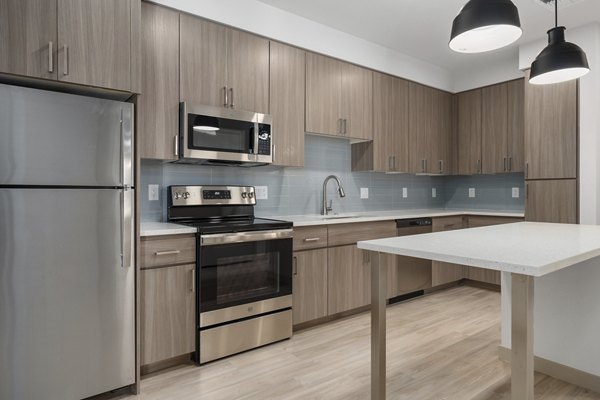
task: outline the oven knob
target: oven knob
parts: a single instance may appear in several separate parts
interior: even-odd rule
[[[190,193],[188,192],[186,192],[182,194],[183,199],[187,199],[186,200],[190,197]]]
[[[176,192],[174,195],[175,200],[179,200],[180,198],[180,193]]]
[[[255,193],[252,192],[248,193],[248,197],[251,198],[255,197],[254,196],[254,194]]]
[[[244,199],[248,197],[246,196],[249,195],[245,192],[244,191],[241,195],[243,199],[244,197]]]

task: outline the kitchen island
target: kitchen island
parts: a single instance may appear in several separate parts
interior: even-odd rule
[[[593,258],[600,256],[600,226],[522,222],[511,224],[374,240],[358,242],[358,248],[373,252],[371,267],[372,284],[371,339],[371,400],[382,400],[386,398],[386,277],[387,265],[383,262],[385,254],[402,255],[466,265],[510,273],[512,282],[512,311],[511,315],[512,357],[511,391],[513,400],[534,400],[533,313],[534,279]]]

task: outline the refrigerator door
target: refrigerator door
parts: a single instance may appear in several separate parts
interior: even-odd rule
[[[59,399],[80,399],[132,384],[135,380],[134,267],[122,267],[123,242],[132,243],[133,237],[123,238],[122,231],[132,232],[131,225],[122,230],[127,214],[122,209],[124,198],[130,214],[133,209],[131,191],[125,197],[122,190],[102,189],[0,189],[0,400]],[[132,266],[132,252],[128,251],[129,262]]]
[[[0,185],[95,186],[113,186],[132,185],[132,127],[133,105],[128,103],[5,85],[0,85]]]

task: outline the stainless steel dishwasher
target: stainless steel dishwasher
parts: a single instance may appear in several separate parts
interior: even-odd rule
[[[432,261],[428,260],[404,256],[396,256],[388,273],[388,297],[391,303],[403,300],[424,294],[424,290],[432,287]],[[396,220],[397,232],[397,236],[404,236],[428,233],[432,232],[432,222],[431,218],[412,218],[408,219],[400,219]]]

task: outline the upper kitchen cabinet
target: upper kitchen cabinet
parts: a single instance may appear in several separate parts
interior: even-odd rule
[[[388,75],[375,72],[373,76],[373,141],[352,144],[352,171],[403,172],[408,172],[408,130],[409,96],[408,81]]]
[[[140,0],[0,0],[0,72],[61,81],[71,83],[130,92],[140,92],[140,60],[139,53],[141,9]]]
[[[138,135],[140,158],[146,158],[168,160],[176,159],[176,142],[179,126],[179,13],[169,9],[144,2],[142,8],[142,94],[138,98]]]
[[[49,79],[57,80],[57,67],[55,51],[57,47],[57,0],[0,0],[0,72]]]
[[[563,83],[550,85],[537,85],[525,84],[525,179],[560,179],[577,177],[577,150],[578,116],[577,104],[578,98],[578,84],[576,80]]]
[[[180,21],[180,100],[200,103],[202,104],[265,113],[269,113],[269,40],[185,14],[181,14]]]
[[[438,174],[447,174],[452,172],[452,96],[442,91],[415,83],[409,82],[409,100],[410,104],[409,123],[409,171],[415,173]]]
[[[273,128],[276,133],[273,138],[274,144],[274,165],[300,167],[304,165],[304,132],[305,98],[305,51],[276,42],[270,42],[270,113],[273,119]]]
[[[457,121],[458,149],[458,173],[462,175],[477,174],[482,172],[482,158],[481,154],[482,150],[481,139],[482,115],[482,89],[477,89],[471,91],[460,93],[457,95]]]
[[[372,140],[372,130],[373,112],[372,107],[373,85],[373,73],[369,70],[324,56],[312,53],[308,53],[306,57],[306,132],[339,136],[362,140]]]
[[[524,123],[523,110],[524,83],[522,79],[482,88],[481,118],[482,152],[482,173],[491,174],[509,172],[523,172],[523,146],[524,140],[523,127]]]

